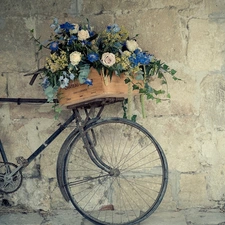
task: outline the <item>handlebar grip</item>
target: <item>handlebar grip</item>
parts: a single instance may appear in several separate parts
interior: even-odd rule
[[[30,85],[34,85],[33,84],[36,79],[38,75],[38,73],[35,73],[32,78],[30,82],[29,83]]]
[[[40,68],[42,69],[38,69],[37,71],[30,73],[25,74],[24,76],[28,76],[33,75],[33,76],[30,82],[28,83],[31,85],[33,85],[34,81],[36,80],[37,76],[45,70],[45,68]]]

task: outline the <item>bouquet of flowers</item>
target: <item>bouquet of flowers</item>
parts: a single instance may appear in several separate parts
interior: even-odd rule
[[[165,94],[165,91],[154,89],[151,85],[152,76],[156,76],[161,79],[163,84],[167,84],[164,74],[169,73],[175,80],[179,79],[173,75],[177,72],[170,68],[152,55],[140,48],[136,39],[137,36],[130,38],[128,32],[124,27],[120,27],[116,24],[109,25],[101,32],[97,34],[93,30],[88,21],[85,25],[67,22],[63,24],[59,24],[56,18],[50,26],[54,31],[47,43],[43,44],[33,36],[33,38],[39,46],[39,50],[46,48],[50,49],[50,54],[46,59],[46,63],[42,71],[44,75],[42,85],[45,94],[51,103],[59,88],[66,88],[70,81],[78,80],[82,84],[92,85],[91,81],[88,77],[91,68],[95,68],[102,76],[106,77],[119,76],[123,73],[127,74],[124,82],[132,87],[131,90],[139,90],[142,104],[145,96],[149,99],[156,99],[159,103],[160,99],[159,94]]]

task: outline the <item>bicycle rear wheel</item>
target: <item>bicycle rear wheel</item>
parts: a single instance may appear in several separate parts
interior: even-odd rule
[[[143,220],[152,214],[160,204],[162,200],[166,190],[168,178],[168,171],[166,158],[160,146],[150,133],[140,125],[129,120],[117,118],[111,118],[107,120],[100,120],[87,126],[84,133],[88,139],[90,146],[90,150],[85,149],[82,134],[75,135],[73,140],[69,139],[68,144],[64,143],[64,147],[63,151],[66,151],[65,162],[63,168],[64,183],[69,197],[75,208],[86,218],[96,224],[134,224]],[[90,159],[94,157],[95,160]]]

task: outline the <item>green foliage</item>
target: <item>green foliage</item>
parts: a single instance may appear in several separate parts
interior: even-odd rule
[[[81,84],[83,84],[88,77],[90,70],[90,69],[89,65],[84,65],[80,67],[78,79]]]
[[[123,118],[128,119],[127,112],[128,107],[127,109],[128,99],[124,99],[124,101],[122,103],[123,114]],[[132,115],[131,118],[132,121],[135,122],[136,122],[137,116],[138,115]]]

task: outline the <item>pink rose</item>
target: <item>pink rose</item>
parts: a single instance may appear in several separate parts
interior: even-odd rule
[[[102,64],[109,67],[115,64],[116,60],[115,57],[116,56],[112,53],[107,52],[103,54],[101,60]]]
[[[78,32],[78,40],[82,40],[81,41],[85,40],[90,37],[89,32],[86,30],[81,30],[79,31]]]

